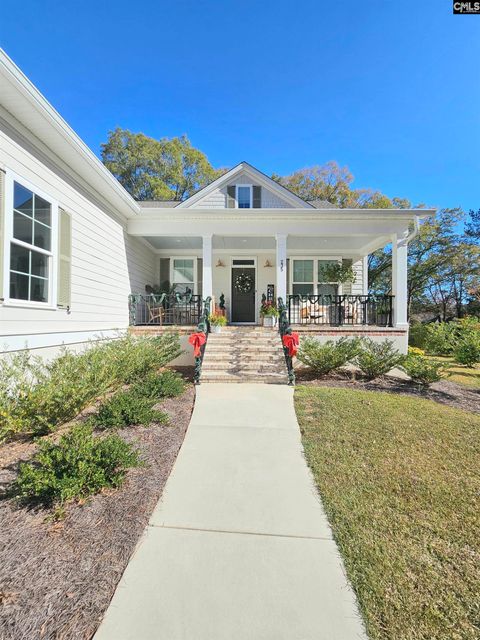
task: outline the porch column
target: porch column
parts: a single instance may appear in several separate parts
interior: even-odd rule
[[[212,243],[213,235],[204,235],[202,238],[202,253],[203,263],[202,261],[203,269],[203,290],[202,295],[205,300],[209,296],[213,296],[212,264]]]
[[[281,297],[286,304],[287,288],[287,235],[277,234],[276,237],[276,285],[277,289],[276,298]]]
[[[392,238],[392,294],[395,295],[393,308],[394,312],[394,326],[402,328],[408,327],[407,314],[407,273],[408,243],[407,239],[408,235],[408,229],[402,234],[395,234]]]

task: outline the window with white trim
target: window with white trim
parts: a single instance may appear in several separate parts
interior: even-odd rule
[[[196,258],[172,258],[172,270],[171,283],[174,288],[175,292],[182,293],[188,293],[195,294],[195,270]]]
[[[292,258],[292,277],[291,290],[294,295],[338,295],[338,283],[326,282],[324,280],[322,271],[325,266],[338,262],[338,260],[309,258]]]
[[[14,300],[42,303],[48,303],[52,299],[53,245],[53,204],[15,180],[13,186],[13,206],[10,242],[9,287],[9,299]]]
[[[238,208],[252,208],[252,185],[237,185],[236,189],[237,191],[236,196],[237,204]]]

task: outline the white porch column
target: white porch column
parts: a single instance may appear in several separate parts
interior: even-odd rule
[[[408,230],[403,234],[395,234],[392,238],[392,294],[395,295],[393,308],[394,312],[394,326],[404,328],[408,327],[407,314],[407,304],[408,300],[407,293],[407,273],[408,243],[407,239],[408,235]]]
[[[212,244],[213,235],[204,235],[202,238],[202,256],[203,260],[202,264],[203,270],[203,287],[202,296],[205,300],[208,296],[213,296],[213,288],[212,265]]]
[[[281,297],[286,304],[287,288],[287,235],[281,234],[276,234],[276,288],[277,286],[276,298]]]

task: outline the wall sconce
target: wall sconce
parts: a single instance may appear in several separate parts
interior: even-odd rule
[[[268,259],[265,261],[264,268],[269,268],[273,267],[272,263]]]
[[[220,259],[219,258],[216,264],[216,267],[225,267],[225,266],[224,262]]]

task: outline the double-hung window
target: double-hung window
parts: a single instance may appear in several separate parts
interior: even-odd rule
[[[237,185],[237,204],[238,208],[252,208],[252,185]]]
[[[172,258],[172,272],[171,283],[177,293],[186,293],[195,294],[195,275],[196,258]]]
[[[54,248],[55,240],[54,225],[56,217],[56,212],[53,202],[13,179],[12,189],[13,193],[9,240],[8,288],[10,300],[49,304],[53,301]]]
[[[291,290],[294,295],[337,295],[338,291],[338,283],[330,282],[326,282],[323,271],[325,266],[338,262],[340,260],[309,258],[291,258],[292,265]]]

